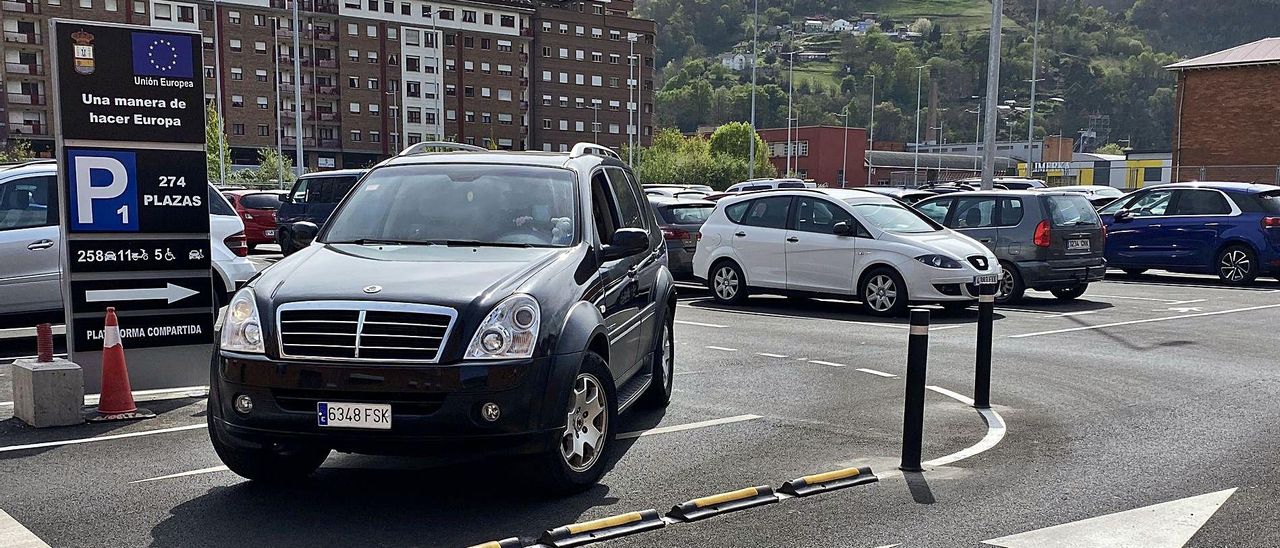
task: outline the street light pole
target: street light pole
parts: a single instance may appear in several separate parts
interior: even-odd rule
[[[300,38],[301,24],[298,9],[299,0],[292,0],[292,21],[293,27],[292,52],[293,68],[295,125],[296,129],[295,144],[296,163],[295,168],[296,175],[301,176],[305,171],[305,159],[303,155],[303,138],[301,80],[300,51]]]
[[[875,97],[875,86],[876,76],[871,73],[872,84],[871,84],[870,107],[869,138],[867,159],[870,160],[870,154],[874,149],[874,119]],[[867,174],[867,186],[871,186],[872,180],[870,164],[868,165]]]
[[[593,122],[592,126],[593,134],[593,143],[598,145],[598,139],[599,125],[598,118],[599,104],[593,102],[591,107],[593,111]]]
[[[218,138],[219,142],[218,160],[219,168],[219,185],[225,184],[226,174],[226,160],[229,154],[223,155],[227,149],[222,90],[222,45],[219,35],[219,28],[221,20],[219,12],[219,0],[213,0],[214,12],[215,71],[215,78],[217,110],[220,129]]]
[[[754,171],[756,148],[756,133],[757,129],[756,122],[756,73],[758,50],[758,8],[759,0],[753,0],[753,34],[751,56],[751,89],[750,112],[750,123],[752,134],[749,143],[749,153],[748,176],[749,180],[754,178]]]
[[[915,68],[918,72],[917,106],[915,120],[915,136],[913,160],[914,161],[913,176],[913,186],[918,187],[919,152],[920,142],[920,118],[922,95],[922,83],[923,69],[928,67],[928,65],[922,65]]]
[[[1001,31],[1003,0],[992,0],[992,10],[988,64],[986,103],[986,111],[984,145],[984,158],[981,187],[982,190],[992,190],[994,181],[996,143],[995,138],[997,117],[992,115],[996,110],[996,106],[999,93],[999,79],[1001,44]]]
[[[284,178],[283,161],[282,138],[283,131],[282,124],[282,104],[280,84],[279,42],[278,38],[279,18],[272,17],[272,49],[276,51],[274,55],[274,72],[273,77],[275,93],[275,104],[276,124],[275,128],[277,160],[277,187],[283,190],[285,182]]]
[[[792,138],[793,102],[794,80],[794,63],[795,55],[799,50],[783,53],[789,56],[788,93],[787,128],[786,127],[787,141],[786,170],[784,177],[790,176],[792,169],[792,149],[793,145]]]
[[[842,117],[843,141],[843,148],[842,167],[840,181],[840,188],[844,188],[847,186],[848,174],[848,121],[850,113],[848,104],[846,105],[842,113],[837,115]]]
[[[1034,118],[1036,103],[1036,93],[1038,66],[1038,40],[1039,20],[1040,0],[1036,0],[1035,9],[1035,15],[1033,31],[1033,51],[1030,90],[1030,108],[1028,115],[1028,146],[1031,147],[1034,140]],[[1028,161],[1031,162],[1031,152],[1029,149],[1028,154]]]

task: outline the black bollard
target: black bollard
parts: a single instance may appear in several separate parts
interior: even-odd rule
[[[974,407],[978,409],[990,409],[991,352],[992,342],[994,299],[996,284],[981,284],[979,288],[979,303],[974,393]]]
[[[910,329],[907,362],[906,391],[904,403],[903,443],[900,470],[914,472],[922,471],[921,462],[927,358],[929,322],[930,312],[926,309],[912,309],[910,315]]]

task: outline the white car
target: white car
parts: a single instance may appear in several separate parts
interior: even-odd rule
[[[695,277],[706,280],[718,303],[739,304],[752,292],[858,299],[869,314],[880,316],[903,315],[911,303],[940,303],[950,309],[961,309],[977,299],[977,283],[995,283],[1001,272],[997,258],[981,243],[944,227],[889,197],[861,189],[784,190],[723,198],[702,228],[693,263]]]
[[[57,164],[51,161],[0,168],[0,269],[0,325],[29,326],[42,321],[62,322],[62,298],[60,282],[60,262],[61,244],[57,204]],[[256,269],[245,257],[247,253],[243,223],[222,195],[209,186],[210,229],[215,295],[218,304],[224,303],[230,293],[254,275]]]
[[[818,184],[811,182],[806,182],[802,179],[786,178],[781,179],[756,179],[750,180],[730,186],[725,193],[737,193],[758,191],[763,190],[786,189],[816,188]]]

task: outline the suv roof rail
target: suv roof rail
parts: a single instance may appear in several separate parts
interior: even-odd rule
[[[44,158],[46,159],[37,159],[5,164],[0,164],[0,170],[4,170],[42,164],[57,164],[57,159]]]
[[[613,150],[603,146],[592,143],[581,142],[574,145],[570,153],[570,158],[578,158],[587,155],[595,155],[612,158],[621,161],[621,157]]]
[[[488,149],[474,145],[453,142],[441,141],[426,141],[411,145],[402,150],[397,156],[404,156],[420,154],[429,152],[433,149],[442,149],[450,151],[467,152],[493,152]]]

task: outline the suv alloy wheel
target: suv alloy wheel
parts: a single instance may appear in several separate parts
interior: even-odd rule
[[[562,494],[580,492],[589,488],[597,482],[610,463],[615,433],[613,429],[617,416],[616,393],[604,359],[594,352],[586,352],[580,370],[568,391],[564,428],[557,432],[555,445],[541,457],[542,481],[553,493]]]
[[[747,298],[747,290],[744,277],[741,270],[733,261],[723,260],[715,265],[712,270],[710,286],[716,301],[723,304],[741,304]]]
[[[1247,285],[1252,283],[1258,276],[1256,254],[1249,248],[1242,245],[1234,245],[1225,249],[1219,254],[1217,262],[1217,274],[1223,282],[1232,285]]]
[[[881,267],[868,274],[859,293],[862,300],[864,309],[868,314],[876,316],[902,316],[908,308],[909,299],[905,283],[897,273],[888,268]]]

